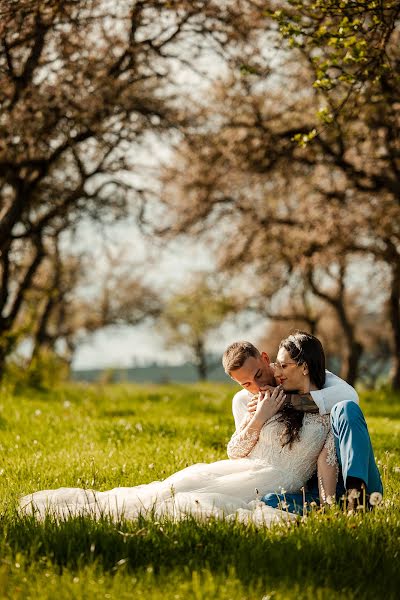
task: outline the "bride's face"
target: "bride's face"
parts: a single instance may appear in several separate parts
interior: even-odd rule
[[[280,348],[275,362],[274,375],[277,383],[281,385],[286,390],[304,392],[308,392],[310,388],[310,381],[308,373],[308,368],[306,363],[298,365],[293,359],[285,348]]]
[[[253,394],[257,393],[266,386],[275,386],[274,373],[270,365],[270,360],[267,354],[263,352],[260,357],[250,357],[243,363],[242,367],[231,372],[230,376],[244,388]]]

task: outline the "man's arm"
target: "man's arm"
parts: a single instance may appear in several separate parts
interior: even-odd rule
[[[251,397],[251,395],[244,388],[238,392],[234,395],[232,402],[232,410],[235,423],[235,430],[239,429],[240,426],[247,414],[247,405]]]
[[[320,414],[328,414],[336,403],[343,401],[353,401],[359,405],[359,400],[358,395],[355,389],[342,379],[336,375],[326,370],[326,380],[323,389],[309,392],[311,395],[314,401],[319,408]]]
[[[326,371],[326,380],[323,389],[312,391],[307,394],[301,394],[286,392],[287,400],[295,409],[303,412],[307,412],[325,414],[329,414],[334,405],[342,401],[353,401],[359,403],[358,395],[355,389],[346,382],[331,372]],[[249,408],[252,413],[255,409],[252,403]]]

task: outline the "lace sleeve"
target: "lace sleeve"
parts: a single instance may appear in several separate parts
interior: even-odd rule
[[[248,455],[254,447],[259,438],[259,431],[248,429],[244,432],[252,417],[249,413],[244,419],[229,441],[227,448],[227,454],[230,459],[235,459],[242,458]]]
[[[324,446],[318,458],[317,465],[319,494],[321,503],[328,503],[330,504],[335,497],[339,471],[334,439],[333,433],[329,429]]]
[[[331,429],[328,433],[324,447],[326,451],[326,461],[329,466],[335,467],[338,472],[338,462],[336,452],[334,437]]]

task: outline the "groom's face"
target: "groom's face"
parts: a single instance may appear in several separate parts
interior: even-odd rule
[[[258,357],[248,357],[241,367],[230,372],[230,376],[245,389],[254,394],[255,394],[267,386],[276,386],[273,370],[270,366],[270,360],[268,355],[264,352]]]

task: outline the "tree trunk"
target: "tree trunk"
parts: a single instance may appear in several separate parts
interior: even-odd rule
[[[4,341],[0,340],[0,380],[1,382],[4,376],[5,364],[7,353],[3,347],[3,342]]]
[[[310,269],[308,273],[308,280],[311,288],[314,294],[327,302],[335,311],[339,322],[343,331],[347,349],[346,357],[341,372],[342,377],[353,387],[359,375],[360,360],[364,350],[363,345],[357,340],[355,326],[353,320],[349,317],[345,301],[345,280],[346,266],[343,262],[340,266],[338,285],[338,290],[336,295],[331,295],[319,289],[314,280],[314,272]]]
[[[39,355],[42,350],[51,346],[51,338],[48,336],[47,331],[48,323],[55,303],[51,294],[46,303],[45,308],[41,316],[37,330],[34,336],[34,345],[31,357],[31,361],[39,356]]]
[[[393,355],[392,382],[392,388],[395,390],[400,390],[400,262],[397,260],[393,262],[391,288],[389,302],[389,316],[393,334],[394,351]]]
[[[206,381],[207,379],[208,371],[205,350],[203,340],[198,339],[196,342],[195,350],[196,362],[198,377],[200,381]]]
[[[353,338],[352,341],[348,342],[349,349],[349,353],[345,360],[343,371],[343,377],[350,385],[354,386],[358,376],[359,370],[360,360],[364,350],[362,345]]]
[[[9,354],[13,351],[16,341],[15,337],[11,335],[9,330],[4,327],[3,321],[0,317],[0,381],[3,379],[5,370],[6,360]]]

